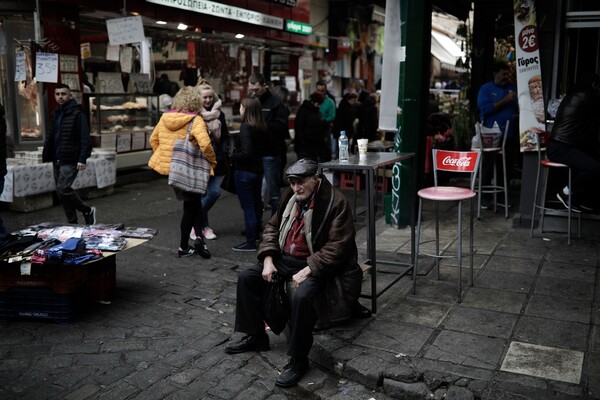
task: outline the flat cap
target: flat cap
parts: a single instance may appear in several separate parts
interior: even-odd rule
[[[288,168],[286,171],[287,178],[302,178],[316,175],[317,171],[317,163],[309,158],[304,158],[299,160]]]

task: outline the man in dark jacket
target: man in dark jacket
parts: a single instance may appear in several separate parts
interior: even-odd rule
[[[269,193],[269,204],[273,215],[277,209],[281,196],[282,172],[286,162],[287,147],[286,140],[289,136],[288,125],[289,110],[279,96],[273,94],[268,88],[263,74],[254,74],[249,77],[248,86],[248,92],[251,97],[257,97],[261,103],[263,117],[268,127],[268,136],[267,145],[264,150],[263,160],[264,174]]]
[[[335,188],[317,172],[317,163],[308,159],[301,159],[286,170],[291,189],[285,193],[276,214],[271,219],[263,231],[263,239],[258,251],[259,263],[241,273],[238,280],[235,330],[248,334],[238,342],[227,345],[225,349],[226,353],[237,353],[269,350],[269,339],[264,327],[262,310],[263,294],[276,273],[279,279],[292,280],[295,289],[290,317],[291,333],[288,349],[288,354],[291,358],[276,381],[277,386],[288,387],[296,384],[309,369],[308,355],[313,342],[313,329],[319,319],[319,326],[349,318],[360,294],[362,277],[362,271],[358,265],[355,232],[351,210],[343,194]],[[328,321],[321,325],[323,318]]]
[[[358,95],[354,92],[349,92],[343,96],[337,109],[334,124],[333,134],[336,144],[339,139],[341,131],[345,131],[347,136],[350,140],[354,138],[354,124],[356,117],[356,106]]]
[[[294,149],[297,155],[297,159],[309,158],[315,161],[319,161],[319,157],[325,150],[329,151],[326,140],[326,124],[320,112],[320,107],[324,100],[323,96],[318,93],[313,93],[308,99],[304,100],[296,114],[295,122]]]
[[[54,95],[58,106],[51,114],[51,124],[45,140],[43,152],[43,162],[53,162],[54,176],[57,193],[62,205],[69,223],[77,225],[78,221],[76,210],[83,213],[85,224],[92,225],[96,223],[96,209],[85,204],[72,188],[73,183],[79,171],[86,169],[86,162],[91,154],[91,142],[88,123],[81,106],[72,98],[69,86],[64,84],[60,84],[55,87]]]
[[[547,155],[550,161],[566,164],[573,169],[572,188],[565,188],[557,194],[558,199],[568,208],[568,191],[572,190],[574,208],[588,211],[600,209],[600,191],[597,184],[600,179],[600,76],[590,73],[579,78],[575,86],[561,102],[557,113],[547,149]]]

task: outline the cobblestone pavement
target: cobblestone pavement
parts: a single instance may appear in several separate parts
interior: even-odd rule
[[[117,255],[117,287],[111,304],[93,304],[76,320],[64,325],[41,321],[0,321],[0,399],[390,399],[570,399],[595,398],[600,391],[600,360],[598,320],[598,231],[567,246],[563,236],[552,234],[530,238],[528,230],[514,229],[511,221],[486,211],[476,225],[475,286],[469,287],[464,273],[463,302],[456,303],[456,262],[444,260],[439,280],[435,279],[431,263],[424,260],[419,264],[416,294],[412,294],[412,280],[404,279],[379,298],[378,314],[370,319],[353,321],[315,334],[309,373],[296,388],[282,389],[274,385],[275,378],[287,361],[285,337],[270,334],[272,351],[228,356],[222,351],[225,343],[240,336],[233,332],[237,272],[256,259],[254,253],[234,253],[230,248],[242,241],[243,218],[236,197],[225,193],[211,212],[211,225],[219,239],[207,242],[213,258],[176,258],[181,207],[164,180],[118,186],[112,196],[89,200],[98,210],[98,222],[158,228],[160,233],[151,241]],[[379,220],[377,226],[377,248],[382,257],[405,259],[409,230],[392,228]],[[30,213],[1,212],[10,230],[45,221],[64,221],[61,207],[55,207]],[[377,284],[384,285],[393,277],[391,268],[381,268]],[[359,251],[365,252],[365,231],[359,230]],[[442,237],[453,240],[452,231],[442,231]],[[431,220],[425,222],[426,232],[431,232]],[[371,285],[368,276],[363,289]]]

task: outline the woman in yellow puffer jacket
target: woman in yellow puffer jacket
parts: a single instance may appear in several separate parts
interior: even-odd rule
[[[197,91],[191,88],[185,87],[178,92],[173,100],[172,109],[163,113],[150,138],[153,153],[148,163],[151,168],[163,175],[169,175],[171,158],[175,140],[185,138],[190,123],[192,124],[190,135],[191,140],[197,143],[211,165],[211,175],[213,175],[216,164],[216,156],[204,121],[199,114],[202,110],[202,104],[201,99]],[[178,257],[188,257],[197,253],[204,258],[210,258],[211,255],[201,235],[196,237],[193,248],[189,246],[189,238],[192,227],[198,232],[202,232],[202,223],[201,194],[188,192],[174,188],[177,199],[183,201],[183,213],[180,225],[180,245],[178,251]]]

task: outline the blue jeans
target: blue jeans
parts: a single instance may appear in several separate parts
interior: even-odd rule
[[[236,189],[238,197],[244,216],[246,231],[246,243],[254,247],[259,236],[260,225],[262,221],[262,208],[261,193],[262,175],[246,171],[235,170],[234,175]]]
[[[6,228],[5,227],[3,219],[0,216],[0,239],[3,239],[7,234],[8,233]],[[3,175],[0,179],[0,194],[2,194],[4,188],[5,178]]]
[[[282,161],[280,156],[266,156],[262,157],[264,172],[264,174],[268,188],[269,196],[269,204],[271,208],[271,215],[275,215],[281,196],[281,188],[282,178],[281,174],[282,166]]]
[[[90,211],[90,206],[85,205],[75,190],[71,189],[78,172],[76,165],[59,165],[54,162],[53,167],[56,190],[69,224],[77,224],[77,210],[83,213],[86,213]]]
[[[201,201],[202,209],[202,224],[203,228],[209,227],[208,212],[217,201],[221,194],[221,184],[224,178],[224,175],[217,175],[210,177],[208,182],[207,189],[206,193],[202,197]]]

